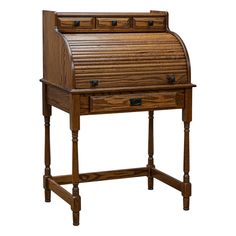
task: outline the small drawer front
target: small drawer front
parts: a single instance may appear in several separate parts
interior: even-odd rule
[[[130,28],[131,24],[130,23],[130,19],[128,18],[122,18],[116,17],[118,18],[97,18],[96,21],[96,28],[99,29],[126,29]]]
[[[91,29],[95,27],[94,21],[95,23],[95,21],[93,17],[64,17],[62,18],[58,18],[58,27],[60,31],[65,32],[79,32],[82,28],[82,30],[87,29]]]
[[[161,31],[165,31],[166,28],[165,23],[165,17],[147,17],[149,18],[134,17],[133,22],[133,28],[138,29],[156,30]]]
[[[117,95],[95,96],[90,96],[90,113],[111,112],[134,111],[142,110],[157,109],[183,108],[184,104],[184,92],[157,92],[155,93],[149,93],[127,94]]]

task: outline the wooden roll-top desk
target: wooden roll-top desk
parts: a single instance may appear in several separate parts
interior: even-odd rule
[[[79,225],[79,214],[81,207],[79,184],[84,182],[146,176],[148,180],[148,189],[153,189],[153,178],[157,179],[180,191],[183,196],[183,206],[184,210],[189,210],[189,198],[191,194],[191,186],[189,176],[189,128],[192,117],[192,89],[195,85],[191,84],[190,75],[190,63],[185,45],[178,35],[170,31],[168,27],[168,12],[152,11],[148,13],[71,13],[43,11],[43,77],[42,81],[43,89],[43,113],[45,120],[45,171],[44,178],[45,202],[51,202],[51,190],[58,195],[70,205],[73,213],[73,225]],[[137,111],[148,111],[148,158],[146,167],[89,173],[79,173],[78,146],[78,132],[80,128],[80,115],[126,112],[135,112]],[[178,180],[155,168],[153,156],[154,151],[153,142],[153,122],[154,110],[162,109],[182,109],[182,119],[184,123],[184,170],[183,181]],[[71,175],[52,176],[50,168],[50,118],[52,105],[68,113],[70,117],[70,127],[72,134],[72,171]],[[63,184],[72,184],[72,194],[63,188]]]

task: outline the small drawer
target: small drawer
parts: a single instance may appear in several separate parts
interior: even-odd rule
[[[90,96],[90,113],[112,112],[133,111],[143,110],[160,109],[183,108],[184,104],[184,92],[155,92],[151,93],[140,93],[115,95],[97,96]]]
[[[126,29],[130,28],[131,24],[130,23],[130,18],[122,18],[116,17],[118,18],[97,18],[96,21],[96,28],[101,29]]]
[[[60,17],[62,18],[58,18],[58,27],[60,31],[65,32],[79,32],[80,30],[87,29],[91,29],[95,27],[94,21],[95,22],[93,17]]]
[[[160,31],[165,31],[166,27],[165,17],[149,17],[145,18],[139,17],[134,17],[133,20],[133,28],[136,29],[145,29],[152,30],[152,29]]]

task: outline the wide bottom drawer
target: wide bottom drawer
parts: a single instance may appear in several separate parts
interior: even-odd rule
[[[160,109],[183,108],[184,104],[184,92],[179,92],[173,91],[175,92],[159,92],[143,93],[125,94],[113,95],[91,96],[90,98],[89,109],[91,113],[112,112],[133,111],[155,109]]]

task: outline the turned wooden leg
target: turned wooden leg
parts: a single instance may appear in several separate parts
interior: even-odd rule
[[[51,176],[50,161],[51,163],[50,152],[50,116],[46,116],[44,117],[45,121],[45,155],[45,167],[44,180],[45,198],[45,202],[50,202],[51,200],[51,191],[48,187],[48,182],[47,178]]]
[[[183,188],[182,192],[183,198],[183,209],[185,210],[189,210],[189,199],[191,195],[191,186],[189,174],[190,167],[190,163],[189,146],[189,138],[190,126],[190,122],[184,122],[184,163],[183,170],[184,168],[183,184]]]
[[[44,155],[45,169],[44,171],[43,182],[45,193],[45,202],[50,202],[51,200],[51,191],[48,186],[48,178],[51,177],[51,172],[50,165],[51,161],[50,152],[50,121],[51,111],[51,107],[47,102],[47,86],[43,84],[43,112],[44,118],[45,136]]]
[[[79,193],[79,186],[78,188],[79,182],[79,170],[78,149],[78,132],[80,128],[80,96],[78,95],[71,95],[70,98],[70,109],[71,107],[70,114],[70,128],[72,132],[72,185],[73,183],[72,194],[73,200],[71,206],[71,207],[73,214],[73,225],[78,226],[80,221],[80,217],[79,213],[81,209],[81,199]]]
[[[78,185],[79,183],[79,172],[78,153],[78,131],[72,131],[72,172],[72,179],[73,187],[72,191],[73,199],[72,207],[73,215],[73,225],[75,225],[75,226],[79,225],[79,212],[81,208],[81,202],[80,198]]]
[[[153,189],[153,181],[152,172],[152,168],[155,168],[154,163],[153,155],[154,153],[154,142],[153,131],[153,127],[154,111],[149,111],[149,121],[148,138],[148,165],[147,163],[148,171],[148,189],[151,190]]]

